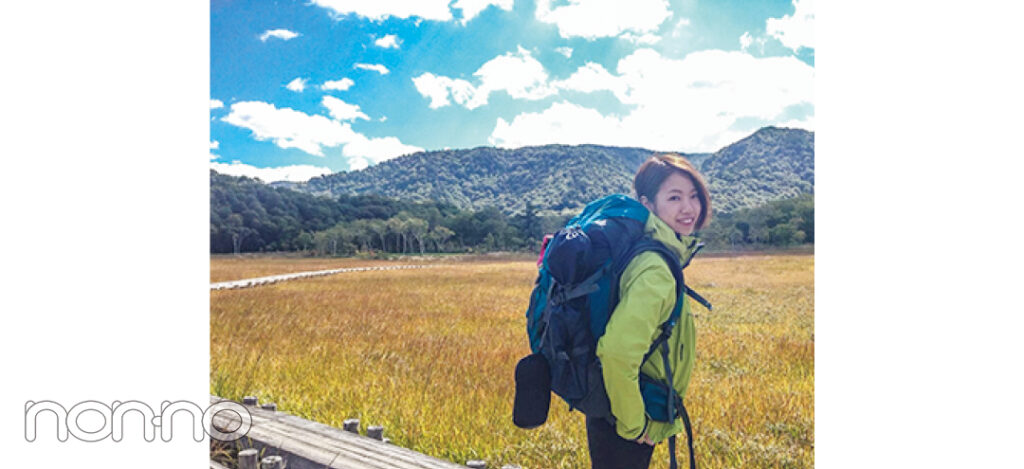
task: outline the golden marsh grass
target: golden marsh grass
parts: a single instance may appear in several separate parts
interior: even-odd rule
[[[518,359],[527,353],[524,312],[537,268],[531,261],[446,263],[429,269],[346,273],[249,289],[211,292],[211,392],[230,399],[250,395],[277,403],[280,410],[338,427],[348,418],[359,418],[363,426],[381,424],[393,443],[461,464],[470,459],[485,459],[491,468],[514,463],[526,468],[578,468],[589,467],[583,418],[554,396],[547,424],[529,431],[512,426],[513,370]],[[687,282],[716,306],[711,315],[695,304],[698,360],[686,402],[693,420],[697,458],[703,468],[814,467],[813,255],[697,258],[687,270]],[[225,280],[249,277],[251,272],[294,267],[293,271],[368,265],[372,262],[331,260],[331,266],[310,268],[311,262],[291,259],[250,267],[244,262],[216,266]],[[667,468],[667,445],[658,445],[651,468]],[[685,441],[680,441],[680,465],[685,466]]]

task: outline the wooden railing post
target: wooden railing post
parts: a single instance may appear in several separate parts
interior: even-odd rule
[[[261,463],[261,469],[284,469],[283,460],[282,456],[273,455],[275,456],[270,456],[264,457]]]
[[[383,441],[383,426],[376,425],[374,426],[369,426],[367,429],[367,436],[378,440]]]
[[[346,419],[343,423],[343,430],[357,434],[359,434],[359,426],[360,422],[359,419],[353,419]]]
[[[239,469],[258,469],[257,460],[258,456],[258,452],[255,448],[250,448],[239,451],[238,456],[238,465]]]

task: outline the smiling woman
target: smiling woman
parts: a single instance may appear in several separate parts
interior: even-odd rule
[[[693,445],[693,428],[683,403],[695,365],[696,328],[690,306],[691,297],[710,310],[711,304],[685,284],[683,272],[702,246],[693,234],[710,220],[711,207],[706,184],[690,162],[677,154],[653,155],[640,166],[633,183],[638,201],[617,193],[592,202],[546,243],[527,311],[527,328],[532,352],[516,366],[516,395],[512,414],[516,425],[529,430],[544,423],[548,410],[548,388],[585,415],[591,469],[643,469],[649,467],[656,444],[667,440],[671,469],[677,469],[675,435],[685,430],[691,469],[696,466]]]
[[[694,462],[690,423],[683,404],[694,365],[696,332],[687,295],[677,298],[677,282],[671,263],[652,250],[637,255],[629,262],[619,278],[619,301],[609,319],[603,336],[598,340],[596,354],[602,366],[603,379],[613,419],[587,417],[587,428],[592,468],[645,468],[649,466],[654,446],[662,441],[669,440],[673,469],[675,451],[674,436],[685,429],[690,444],[691,468]],[[700,248],[692,233],[709,222],[711,211],[710,197],[703,179],[690,162],[678,154],[655,155],[641,165],[634,179],[635,195],[651,213],[644,229],[646,236],[662,244],[678,259],[684,269]],[[669,395],[679,395],[680,407],[672,409],[666,418],[654,419],[649,396],[638,383],[646,381],[672,383]],[[663,332],[668,331],[662,346],[667,345],[662,360],[652,359],[652,338],[658,336],[658,326],[674,323],[671,317],[678,307],[678,324],[661,326]]]
[[[639,199],[644,205],[678,233],[688,235],[697,229],[704,227],[710,221],[711,205],[710,196],[703,178],[688,160],[676,154],[665,154],[650,158],[639,168],[634,181],[634,188]]]

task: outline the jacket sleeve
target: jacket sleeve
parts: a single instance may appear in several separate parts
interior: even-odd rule
[[[620,279],[620,300],[609,320],[605,333],[598,342],[596,353],[602,364],[604,381],[612,412],[616,419],[616,431],[623,438],[632,440],[641,436],[645,430],[648,422],[639,388],[638,375],[643,357],[657,335],[659,326],[668,318],[675,303],[675,281],[667,265],[655,253],[643,253],[632,261]]]

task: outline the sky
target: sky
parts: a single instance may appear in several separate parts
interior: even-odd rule
[[[557,143],[629,146],[664,151],[713,152],[767,125],[814,130],[814,16],[812,0],[752,1],[642,0],[422,0],[406,1],[360,0],[262,1],[212,0],[210,12],[210,164],[219,172],[277,180],[303,181],[322,174],[360,169],[412,152],[492,146],[507,148]]]

